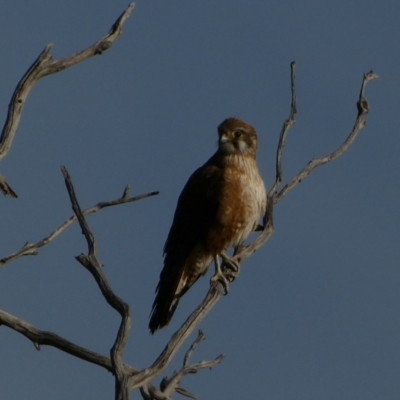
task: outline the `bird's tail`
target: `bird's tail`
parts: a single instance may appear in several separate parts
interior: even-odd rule
[[[168,253],[164,263],[164,267],[160,275],[160,280],[156,291],[157,293],[153,305],[149,324],[149,328],[152,334],[157,330],[162,328],[168,325],[178,305],[180,299],[198,279],[202,275],[206,272],[211,260],[209,257],[199,257],[195,254],[187,258],[183,261],[175,258],[169,257]],[[176,269],[177,264],[182,266]]]
[[[188,286],[188,282],[182,267],[182,269],[178,270],[175,276],[171,272],[167,275],[163,269],[160,277],[160,281],[156,290],[157,294],[153,305],[149,324],[149,328],[152,334],[157,330],[166,327],[169,323],[177,307],[181,297],[189,288],[192,284],[192,281]]]
[[[153,304],[149,326],[152,335],[157,330],[166,327],[169,323],[174,313],[179,302],[179,297],[177,295],[171,296],[170,293],[161,290],[158,290],[156,298]]]

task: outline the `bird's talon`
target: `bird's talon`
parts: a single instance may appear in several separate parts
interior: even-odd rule
[[[224,271],[225,276],[227,280],[231,283],[238,277],[238,273],[237,271],[233,271],[227,268]]]
[[[222,253],[221,256],[225,264],[225,268],[230,270],[236,273],[236,275],[237,275],[240,269],[240,265],[239,262],[232,258]]]
[[[228,280],[222,272],[216,272],[214,276],[211,279],[212,282],[220,282],[222,285],[224,289],[224,295],[227,295],[229,291],[229,282]]]

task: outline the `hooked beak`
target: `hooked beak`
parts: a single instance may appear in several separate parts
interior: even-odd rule
[[[229,141],[229,138],[226,133],[224,133],[221,135],[220,142],[221,143],[225,143]]]

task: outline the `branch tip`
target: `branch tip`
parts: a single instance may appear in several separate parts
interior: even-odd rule
[[[130,185],[126,185],[126,188],[125,186],[122,198],[124,198],[124,199],[128,197],[129,197],[129,191],[131,190],[131,186]]]

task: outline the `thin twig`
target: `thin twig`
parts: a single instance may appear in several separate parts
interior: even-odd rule
[[[0,260],[0,267],[23,256],[38,254],[38,250],[48,244],[52,241],[74,222],[78,220],[75,215],[73,215],[50,234],[38,242],[33,244],[27,243],[18,251],[9,255]],[[95,213],[105,208],[138,201],[153,196],[158,195],[159,191],[154,191],[136,196],[130,197],[128,193],[130,187],[126,186],[124,190],[123,196],[117,199],[105,202],[101,202],[84,211],[82,215],[86,216]]]
[[[295,70],[296,64],[294,61],[290,64],[291,70],[291,108],[289,116],[287,120],[283,124],[280,135],[277,149],[276,158],[276,179],[271,191],[273,193],[275,194],[283,180],[282,164],[283,152],[287,135],[291,126],[295,124],[295,116],[297,112],[297,102],[295,82],[296,77]]]
[[[357,105],[358,112],[354,126],[351,132],[341,146],[335,151],[321,158],[311,160],[306,167],[287,184],[283,188],[274,198],[275,203],[279,202],[284,196],[306,177],[316,168],[325,164],[333,161],[343,154],[350,146],[354,141],[360,131],[366,124],[364,117],[369,111],[368,101],[363,97],[366,84],[371,80],[379,78],[377,75],[371,71],[364,75],[360,91],[359,99]]]
[[[192,354],[201,341],[205,340],[205,336],[203,332],[199,329],[198,335],[195,341],[194,341],[185,355],[182,368],[178,371],[173,374],[171,378],[164,378],[161,383],[160,387],[163,393],[168,397],[169,397],[175,392],[190,398],[195,399],[197,398],[194,395],[181,387],[181,381],[184,376],[188,374],[193,374],[198,372],[199,370],[207,368],[211,368],[221,362],[224,356],[222,354],[213,360],[209,361],[202,361],[199,363],[191,365],[189,363]]]
[[[199,330],[198,335],[196,339],[190,347],[186,353],[184,359],[183,363],[183,367],[187,367],[189,364],[190,359],[194,351],[201,341],[205,340],[205,336],[203,331],[201,330]]]
[[[132,12],[135,5],[131,3],[123,14],[118,18],[107,35],[103,38],[85,50],[58,61],[54,60],[50,53],[53,44],[47,45],[22,78],[18,84],[14,92],[9,105],[7,117],[0,138],[0,160],[7,155],[13,142],[27,97],[34,86],[42,77],[53,74],[77,64],[93,56],[101,53],[111,47],[113,43],[121,33],[123,25]],[[13,196],[13,191],[4,190],[1,184],[0,189],[4,194]]]
[[[6,179],[0,173],[0,190],[5,196],[9,196],[14,198],[18,198],[17,194],[16,194],[6,181]]]

